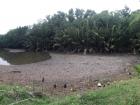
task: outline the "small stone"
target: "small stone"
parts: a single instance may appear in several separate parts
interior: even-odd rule
[[[77,90],[73,88],[69,89],[73,92]]]
[[[34,96],[33,92],[28,92],[28,96],[29,94],[31,97],[35,97]]]
[[[107,85],[110,85],[110,82],[108,80]]]
[[[98,87],[102,87],[102,84],[100,83],[97,84]]]
[[[130,72],[128,72],[128,75],[132,75],[132,73]]]

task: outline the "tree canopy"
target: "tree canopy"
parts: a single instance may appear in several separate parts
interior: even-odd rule
[[[27,26],[21,27],[11,30],[4,35],[0,37],[0,47],[3,48],[22,48],[33,51],[42,51],[46,50],[66,52],[83,52],[86,48],[86,51],[90,53],[97,52],[103,53],[120,52],[131,52],[135,51],[140,52],[140,10],[139,10],[132,12],[130,10],[127,6],[123,9],[118,11],[111,11],[113,12],[105,11],[100,12],[102,13],[97,13],[93,10],[86,10],[86,11],[82,9],[71,9],[66,13],[59,11],[55,14],[51,16],[47,16],[46,19],[45,19],[40,22],[29,27]]]

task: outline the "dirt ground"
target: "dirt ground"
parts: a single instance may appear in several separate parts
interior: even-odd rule
[[[44,89],[44,83],[45,85],[45,91],[49,91],[53,93],[56,93],[63,90],[65,91],[70,90],[68,91],[83,90],[89,88],[93,88],[97,87],[97,83],[99,82],[104,86],[112,81],[116,81],[117,80],[130,78],[133,73],[129,70],[132,66],[134,63],[138,63],[139,61],[138,56],[128,55],[124,54],[120,55],[87,55],[67,54],[61,54],[51,53],[51,59],[44,61],[36,63],[23,65],[0,66],[0,82],[9,83],[13,83],[28,84],[36,81],[36,83],[40,81],[40,83],[43,82],[43,85],[41,85]]]

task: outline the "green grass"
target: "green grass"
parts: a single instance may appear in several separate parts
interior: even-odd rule
[[[122,81],[114,83],[111,85],[102,89],[101,89],[94,91],[89,91],[82,95],[78,94],[72,95],[73,96],[59,97],[49,97],[45,96],[42,98],[33,98],[29,95],[27,93],[26,89],[22,87],[16,86],[14,86],[0,85],[0,105],[9,105],[16,102],[16,97],[15,94],[19,94],[18,95],[18,99],[17,101],[20,101],[25,99],[29,99],[29,100],[19,103],[13,105],[140,105],[140,79],[138,78],[132,78],[134,79]],[[16,90],[16,93],[15,92]]]
[[[135,65],[135,67],[134,67],[138,74],[140,74],[140,65],[138,64],[139,65]]]

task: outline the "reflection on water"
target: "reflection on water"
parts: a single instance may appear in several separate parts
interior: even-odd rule
[[[48,53],[44,52],[37,53],[33,52],[26,52],[12,53],[7,51],[1,50],[0,51],[0,65],[17,65],[26,64],[33,63],[49,59],[50,57]]]
[[[0,65],[10,65],[8,62],[1,58],[0,59]]]

